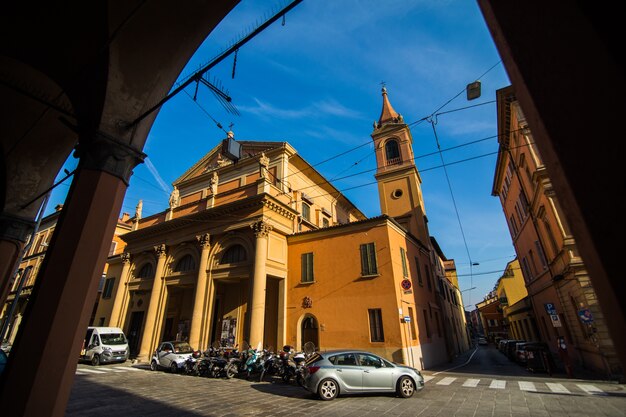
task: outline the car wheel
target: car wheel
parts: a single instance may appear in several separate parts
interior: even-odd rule
[[[329,401],[335,399],[339,392],[339,388],[337,382],[331,379],[324,379],[319,383],[317,392],[320,398],[325,401]]]
[[[150,369],[153,371],[157,371],[158,369],[158,365],[156,361],[154,360],[152,360],[150,365]]]
[[[178,372],[178,367],[176,363],[177,362],[172,362],[170,368],[171,373],[175,374],[176,373]]]
[[[406,376],[402,376],[398,382],[397,387],[397,393],[400,397],[405,398],[409,398],[414,394],[415,390],[415,385],[412,379]]]
[[[94,354],[91,360],[91,364],[94,366],[98,366],[100,363],[100,359],[99,355],[95,354]]]

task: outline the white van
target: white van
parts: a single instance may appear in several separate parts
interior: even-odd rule
[[[102,363],[117,362],[124,362],[128,359],[129,353],[129,347],[128,342],[123,332],[120,328],[112,327],[88,327],[81,352],[80,360],[90,361],[92,365],[96,366]]]

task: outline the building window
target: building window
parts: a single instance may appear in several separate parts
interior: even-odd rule
[[[314,282],[313,265],[313,253],[305,253],[301,255],[301,282]]]
[[[400,250],[401,259],[403,274],[404,277],[408,277],[408,270],[406,258],[406,253],[405,249],[401,247]]]
[[[324,217],[322,220],[322,226],[325,228],[330,226],[330,223],[328,219]]]
[[[419,286],[422,286],[423,288],[423,282],[421,269],[418,257],[415,257],[415,263],[417,271],[418,282]]]
[[[228,264],[242,262],[247,259],[247,255],[245,250],[243,246],[239,244],[236,244],[229,247],[224,253],[220,261],[220,264]]]
[[[435,319],[437,327],[437,332],[438,336],[442,336],[441,330],[441,326],[439,314],[438,312],[435,312]]]
[[[378,275],[376,256],[375,243],[369,243],[360,245],[361,265],[362,268],[361,275],[364,276]]]
[[[531,273],[528,263],[527,259],[528,258],[524,257],[522,259],[522,270],[525,278],[527,282],[530,282],[532,280],[533,276]]]
[[[488,319],[488,327],[496,327],[497,325],[497,324],[496,320],[490,319]]]
[[[390,140],[385,143],[385,152],[387,165],[395,164],[400,162],[400,154],[398,144],[396,140]]]
[[[137,276],[137,278],[144,278],[148,279],[153,277],[154,272],[153,271],[153,266],[151,263],[147,263],[142,266]]]
[[[384,342],[384,338],[382,318],[382,313],[381,309],[368,309],[370,330],[370,338],[371,342]]]
[[[103,327],[104,326],[105,318],[106,317],[101,317],[99,318],[99,322],[98,326],[100,327]]]
[[[539,240],[535,241],[535,246],[537,250],[538,256],[544,270],[548,267],[544,251],[542,246],[540,242],[538,241]]]
[[[303,202],[302,205],[302,218],[305,220],[310,222],[310,206],[306,203]]]
[[[117,242],[112,242],[109,251],[108,256],[113,256],[117,247]]]
[[[428,265],[425,265],[425,271],[426,275],[427,283],[428,290],[432,292],[432,277],[430,271],[430,269]]]
[[[518,232],[518,229],[517,224],[513,215],[511,215],[509,219],[509,223],[511,231],[512,237],[513,237],[517,236]]]
[[[180,259],[176,265],[174,272],[184,272],[193,271],[195,268],[195,262],[192,256],[188,254],[187,254]]]
[[[416,323],[414,315],[413,308],[408,306],[408,310],[410,319],[411,335],[411,339],[413,340],[417,340],[417,336]]]
[[[425,322],[426,330],[427,337],[430,338],[431,336],[429,321],[428,317],[427,312],[426,310],[423,310],[423,314]]]
[[[102,297],[103,299],[107,299],[111,298],[112,293],[115,281],[115,278],[109,278],[105,280],[104,289],[103,287]]]

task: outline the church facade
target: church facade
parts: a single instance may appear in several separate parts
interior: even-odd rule
[[[108,259],[107,279],[114,283],[110,298],[100,300],[95,320],[125,329],[133,354],[145,362],[161,340],[187,340],[197,350],[214,344],[280,348],[287,343],[300,349],[309,341],[319,349],[360,348],[421,369],[449,359],[444,320],[434,264],[438,258],[429,237],[419,173],[414,163],[410,130],[390,103],[383,88],[383,109],[372,134],[375,147],[381,216],[368,218],[285,142],[238,141],[241,153],[236,163],[225,157],[228,150],[218,145],[175,181],[168,210],[142,219],[140,208],[131,220],[133,231],[121,236],[126,245],[122,253]],[[224,143],[234,140],[231,131]]]

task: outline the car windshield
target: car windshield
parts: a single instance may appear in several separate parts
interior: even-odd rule
[[[175,353],[182,353],[180,354],[187,353],[193,353],[193,350],[191,346],[186,342],[177,342],[173,343]]]
[[[100,334],[100,337],[103,345],[122,345],[127,343],[127,341],[123,333],[108,333],[104,334]]]

